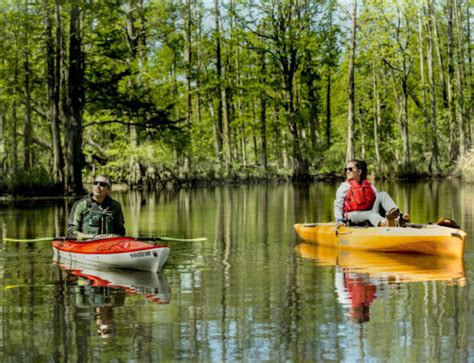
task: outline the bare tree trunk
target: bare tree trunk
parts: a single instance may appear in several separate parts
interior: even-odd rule
[[[347,124],[348,122],[347,131],[347,144],[346,161],[352,160],[355,158],[354,137],[355,113],[354,114],[355,100],[355,87],[354,66],[354,62],[356,43],[356,28],[357,6],[357,0],[353,0],[352,25],[351,40],[349,57],[349,61],[348,98],[348,113]]]
[[[83,90],[83,79],[84,75],[83,64],[83,58],[81,46],[82,41],[81,34],[81,23],[80,19],[81,11],[75,0],[71,9],[70,30],[69,59],[68,87],[66,141],[66,160],[65,187],[67,191],[75,193],[83,193],[82,172],[84,161],[82,150],[82,117],[84,97]]]
[[[49,0],[43,0],[44,14],[47,67],[48,104],[48,121],[51,126],[52,149],[53,163],[53,179],[56,184],[63,184],[63,175],[64,161],[61,143],[59,111],[59,80],[58,75],[60,74],[55,67],[61,63],[55,59],[60,56],[56,51],[53,37],[50,13],[50,7]],[[55,5],[59,3],[55,0]],[[59,23],[55,25],[59,28]],[[59,11],[58,7],[54,8]]]

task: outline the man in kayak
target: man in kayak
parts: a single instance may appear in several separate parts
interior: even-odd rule
[[[67,238],[87,239],[101,237],[105,235],[125,235],[124,219],[122,209],[120,203],[116,201],[109,196],[112,190],[112,183],[109,176],[103,174],[96,176],[91,194],[86,196],[74,204],[70,213],[67,229]]]
[[[347,224],[357,224],[369,222],[374,226],[382,226],[387,227],[402,225],[410,220],[407,214],[400,215],[399,209],[388,193],[384,192],[380,192],[367,180],[367,163],[362,160],[352,160],[346,163],[345,171],[346,179],[339,187],[336,192],[336,197],[334,203],[334,211],[337,228]],[[385,212],[385,218],[380,213],[381,207]]]

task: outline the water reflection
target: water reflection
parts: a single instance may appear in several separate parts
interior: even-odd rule
[[[414,282],[441,281],[449,285],[465,286],[466,282],[463,258],[457,258],[410,254],[382,253],[363,251],[343,250],[306,243],[301,243],[296,246],[297,252],[304,258],[313,260],[319,265],[336,267],[334,284],[339,303],[346,308],[351,321],[358,323],[363,323],[370,320],[370,307],[374,300],[382,295],[381,291],[403,283]]]
[[[76,307],[77,318],[87,324],[93,310],[93,316],[97,326],[97,333],[99,337],[106,339],[114,337],[117,333],[117,329],[114,317],[114,309],[125,305],[126,297],[132,295],[142,295],[152,303],[161,304],[168,304],[170,300],[170,289],[164,272],[155,273],[141,271],[115,270],[111,269],[107,270],[94,269],[76,262],[68,265],[57,264],[57,274],[56,285],[61,288],[65,288],[69,292],[70,300],[66,305],[72,305]],[[59,296],[66,296],[67,292],[63,291]],[[57,300],[58,304],[63,305],[63,300]]]
[[[376,297],[377,288],[375,284],[371,283],[369,278],[366,276],[338,270],[336,274],[335,284],[339,303],[348,308],[349,317],[352,322],[361,323],[368,322],[370,319],[370,306]]]
[[[149,193],[138,191],[113,194],[123,205],[128,234],[138,236],[169,236],[181,238],[207,237],[208,241],[196,243],[170,242],[171,252],[165,270],[173,295],[169,304],[157,304],[149,296],[154,293],[136,281],[129,284],[92,272],[79,271],[91,279],[51,265],[52,252],[50,243],[3,243],[0,258],[0,296],[1,320],[0,361],[108,361],[154,362],[159,361],[391,361],[465,361],[474,354],[473,344],[472,283],[462,288],[463,277],[472,278],[474,272],[472,238],[474,234],[474,187],[453,182],[433,182],[428,183],[376,185],[392,194],[402,209],[411,214],[414,222],[431,222],[442,216],[454,219],[467,231],[465,270],[461,260],[414,256],[369,262],[355,253],[337,255],[299,246],[297,252],[294,244],[298,239],[292,227],[295,222],[324,222],[333,219],[333,199],[338,183],[316,183],[302,187],[285,184],[187,189],[179,191]],[[27,238],[63,235],[68,214],[74,199],[0,204],[0,233],[6,237]],[[354,305],[352,320],[371,320],[363,325],[349,322],[350,300],[340,304],[344,296],[334,288],[337,280],[345,294],[351,293]]]
[[[163,271],[157,273],[141,271],[112,269],[102,270],[90,267],[76,262],[73,262],[66,265],[60,264],[58,266],[66,275],[61,274],[57,282],[63,282],[65,286],[93,287],[92,291],[95,292],[95,288],[102,293],[104,287],[109,290],[119,290],[127,294],[136,294],[143,295],[148,299],[159,304],[168,304],[170,301],[170,288],[167,281],[166,276]]]

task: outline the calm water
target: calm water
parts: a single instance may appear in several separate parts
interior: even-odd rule
[[[208,237],[206,242],[171,242],[171,255],[161,274],[80,269],[66,271],[53,263],[50,243],[1,243],[0,266],[0,361],[11,362],[39,361],[148,362],[179,360],[194,360],[210,362],[235,361],[474,361],[474,313],[472,308],[474,276],[472,237],[474,233],[474,185],[464,185],[455,181],[426,183],[376,185],[392,194],[403,210],[410,213],[414,222],[433,222],[440,216],[452,218],[464,227],[469,236],[464,260],[429,257],[343,253],[302,243],[294,234],[292,226],[297,222],[328,221],[332,219],[332,203],[337,184],[319,183],[308,186],[275,185],[209,188],[157,193],[113,193],[123,205],[128,235],[139,236]],[[26,238],[63,235],[68,212],[73,200],[26,200],[0,204],[0,231],[4,237]]]

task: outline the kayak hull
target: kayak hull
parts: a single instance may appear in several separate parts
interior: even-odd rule
[[[54,254],[53,261],[66,265],[70,263],[78,262],[92,267],[128,269],[156,272],[161,270],[169,255],[169,247],[166,245],[154,245],[137,240],[131,237],[115,237],[96,240],[84,241],[84,242],[69,240],[53,240],[52,245]]]
[[[315,223],[313,224],[295,224],[294,228],[299,237],[306,241],[321,245],[347,249],[387,252],[408,253],[417,253],[442,256],[461,257],[464,255],[464,250],[466,237],[466,233],[460,229],[451,228],[437,225],[418,225],[415,227],[350,227],[344,226],[336,230],[336,223]]]

